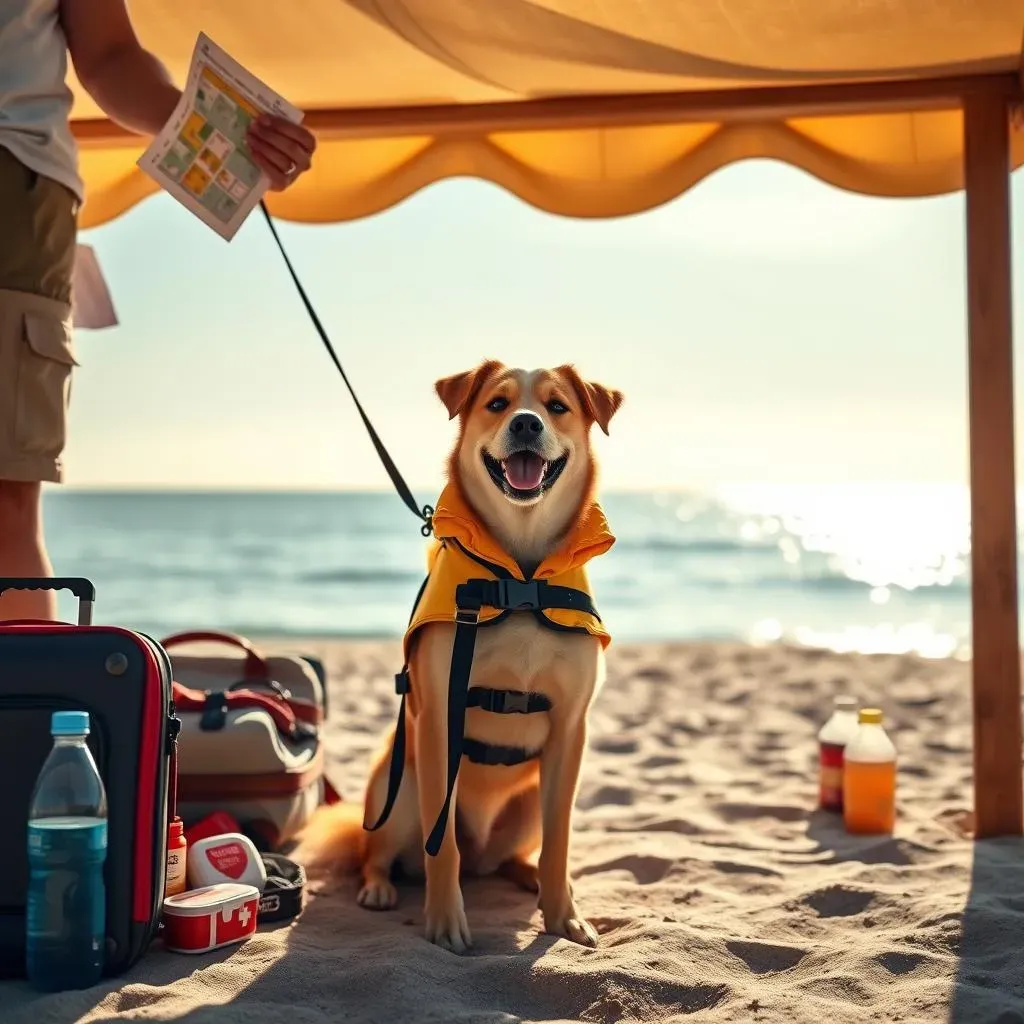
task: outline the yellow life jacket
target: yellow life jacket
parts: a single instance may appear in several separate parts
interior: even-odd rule
[[[432,518],[434,537],[428,550],[428,575],[405,635],[405,655],[408,660],[411,639],[418,629],[429,623],[454,623],[457,618],[456,596],[460,585],[472,579],[498,580],[503,577],[526,583],[518,565],[497,543],[479,521],[455,485],[449,484],[442,493]],[[585,566],[589,560],[607,551],[615,543],[602,509],[594,503],[584,510],[562,545],[542,562],[531,578],[554,587],[568,588],[592,598],[592,594]],[[597,637],[606,648],[612,638],[598,616],[583,610],[553,607],[535,610],[537,619],[549,628],[585,632]],[[515,610],[485,605],[479,609],[478,623],[482,626],[504,619]]]
[[[428,575],[417,598],[404,639],[405,666],[396,676],[396,690],[402,697],[392,748],[387,793],[383,809],[371,832],[386,823],[399,793],[404,768],[406,743],[406,698],[410,683],[408,669],[411,639],[427,623],[451,623],[456,626],[449,679],[448,712],[447,786],[445,800],[424,847],[429,856],[437,856],[444,838],[461,757],[487,765],[517,765],[537,757],[541,752],[487,744],[465,736],[465,713],[470,706],[499,714],[547,712],[552,706],[545,694],[469,686],[477,629],[496,624],[513,613],[531,613],[546,628],[591,634],[606,647],[611,640],[594,607],[585,566],[590,559],[608,550],[615,542],[599,504],[593,503],[583,510],[562,545],[542,563],[528,580],[515,561],[505,553],[480,523],[457,488],[451,484],[443,491],[430,521],[434,538],[428,553]]]

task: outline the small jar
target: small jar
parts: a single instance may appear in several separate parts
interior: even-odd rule
[[[168,830],[165,897],[177,895],[186,891],[187,847],[183,824],[180,818],[176,817],[169,823]]]

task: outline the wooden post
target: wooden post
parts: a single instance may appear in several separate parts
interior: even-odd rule
[[[977,838],[1021,834],[1024,823],[1024,785],[1022,781],[1021,678],[1018,619],[1011,282],[1009,115],[1006,93],[980,91],[966,94],[964,103],[969,389],[970,465],[972,533],[972,607],[975,833]]]

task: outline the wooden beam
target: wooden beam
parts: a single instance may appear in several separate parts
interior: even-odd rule
[[[1024,827],[1024,787],[1022,783],[1021,676],[1018,615],[1011,278],[1009,110],[1006,97],[977,94],[966,98],[964,153],[966,192],[967,293],[971,496],[975,833],[978,838],[1021,834]]]
[[[586,95],[478,104],[419,105],[308,110],[305,123],[322,138],[365,138],[422,135],[433,136],[568,129],[584,129],[678,123],[720,123],[834,115],[958,108],[970,94],[992,94],[1007,98],[1020,94],[1021,84],[1015,72],[971,76],[899,81],[859,82],[705,91],[607,95]],[[140,138],[106,119],[74,120],[71,126],[81,146],[138,146]]]

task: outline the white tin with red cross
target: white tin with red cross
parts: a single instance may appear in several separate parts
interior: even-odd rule
[[[194,887],[207,886],[222,882],[234,882],[252,885],[262,891],[267,881],[266,869],[261,857],[252,841],[241,833],[229,833],[200,839],[189,848],[187,859],[187,873],[189,884]]]
[[[260,893],[254,886],[236,883],[219,883],[214,885],[192,890],[166,898],[163,905],[164,945],[169,950],[185,953],[201,953],[247,940],[256,930]]]

